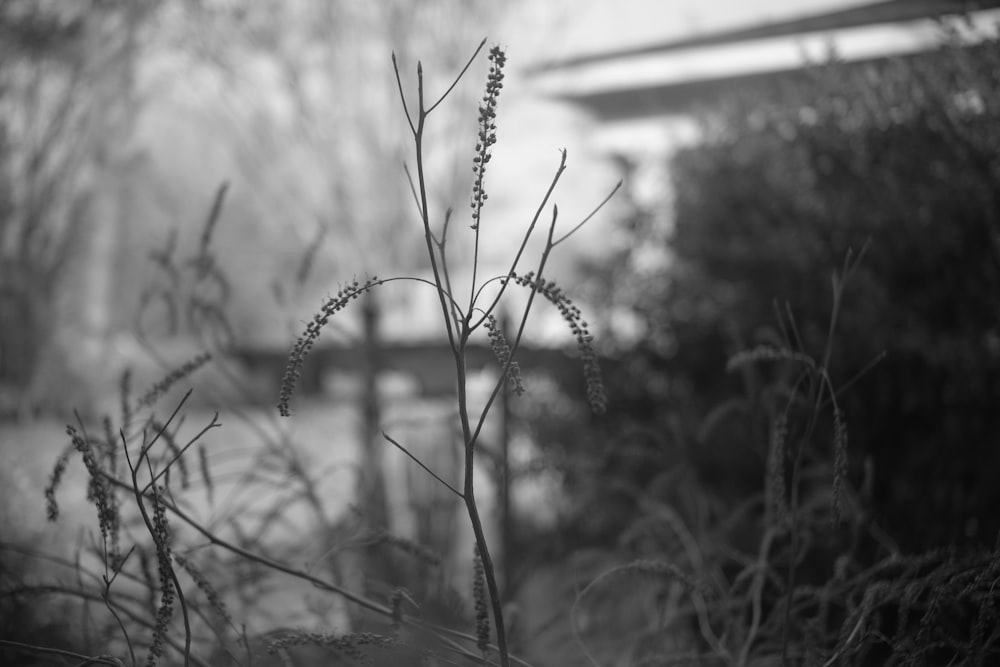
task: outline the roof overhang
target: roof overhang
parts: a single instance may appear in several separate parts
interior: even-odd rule
[[[802,18],[694,38],[612,52],[579,56],[533,68],[534,85],[542,94],[579,104],[603,120],[617,120],[688,112],[693,107],[737,86],[766,88],[781,76],[801,71],[804,65],[831,61],[864,62],[925,52],[940,44],[944,34],[935,19],[967,9],[971,5],[953,0],[922,0],[903,2],[893,0]],[[964,26],[964,37],[975,39],[974,21],[995,20],[999,11],[984,11],[983,7],[1000,8],[1000,0],[992,0],[974,5],[979,10],[968,14],[971,24]]]

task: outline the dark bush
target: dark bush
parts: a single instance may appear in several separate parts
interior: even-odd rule
[[[870,456],[874,466],[872,503],[888,529],[902,544],[919,549],[972,538],[991,544],[1000,525],[994,510],[1000,498],[992,481],[998,470],[1000,371],[1000,203],[999,44],[991,40],[972,48],[950,45],[918,58],[858,66],[832,65],[821,68],[773,102],[754,110],[736,103],[721,126],[704,144],[679,154],[673,164],[676,194],[676,227],[670,244],[677,261],[667,299],[667,320],[677,330],[734,331],[749,338],[774,319],[773,300],[788,300],[809,353],[818,354],[825,340],[831,307],[830,271],[850,249],[872,243],[845,301],[835,336],[836,354],[830,371],[841,385],[883,349],[889,356],[844,395],[855,462]],[[686,357],[701,338],[688,336],[687,349],[678,348],[678,358]]]

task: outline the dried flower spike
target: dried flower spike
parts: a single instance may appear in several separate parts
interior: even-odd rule
[[[479,108],[479,123],[478,138],[476,143],[473,170],[476,176],[473,188],[471,205],[473,222],[472,229],[478,229],[481,210],[488,196],[484,188],[484,180],[486,165],[491,159],[491,148],[497,141],[495,120],[496,116],[497,99],[503,86],[503,69],[506,59],[504,51],[498,46],[494,46],[489,53],[490,65],[483,102]]]
[[[589,331],[587,322],[582,319],[581,311],[554,281],[536,280],[533,271],[521,276],[512,273],[510,277],[518,285],[530,287],[543,296],[558,309],[577,341],[577,346],[583,362],[588,403],[595,414],[602,414],[606,411],[607,401],[602,376],[593,345],[593,338]]]
[[[488,655],[490,632],[490,623],[486,590],[484,564],[477,544],[474,548],[473,594],[475,611],[477,645],[485,659]]]
[[[171,535],[162,498],[165,491],[162,487],[154,486],[151,493],[153,504],[153,534],[157,555],[158,575],[161,593],[161,601],[157,612],[152,644],[148,653],[147,667],[154,667],[162,656],[165,640],[173,613],[173,605],[176,594],[173,578],[173,570],[171,562]]]
[[[291,415],[290,402],[305,359],[318,338],[323,326],[327,324],[332,316],[347,306],[349,302],[378,285],[382,284],[377,277],[373,277],[362,284],[355,280],[348,286],[340,289],[334,297],[328,298],[311,322],[307,324],[305,332],[298,338],[289,355],[289,360],[282,380],[277,407],[281,416],[287,417]]]
[[[212,359],[211,353],[202,353],[171,372],[165,377],[151,387],[135,406],[135,412],[151,406],[161,397],[171,389],[177,382],[191,374]]]
[[[174,554],[173,558],[189,575],[206,597],[209,604],[222,619],[228,623],[232,623],[232,619],[220,595],[217,590],[194,563],[180,554]]]
[[[506,368],[506,374],[509,388],[515,394],[519,396],[523,394],[525,390],[521,378],[519,366],[516,361],[511,361],[511,349],[495,317],[491,314],[487,317],[485,325],[487,329],[491,348],[502,370]]]

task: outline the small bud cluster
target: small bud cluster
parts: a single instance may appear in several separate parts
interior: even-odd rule
[[[503,86],[503,69],[506,59],[504,51],[498,46],[494,46],[489,53],[490,65],[487,82],[486,91],[483,97],[483,103],[479,108],[479,131],[475,151],[473,170],[476,176],[474,184],[471,203],[473,223],[472,228],[478,229],[481,210],[488,197],[484,187],[484,180],[486,165],[491,159],[490,149],[497,141],[495,120],[496,116],[497,99]]]
[[[178,554],[174,554],[173,558],[188,574],[192,579],[200,590],[204,593],[209,604],[223,621],[232,624],[232,619],[224,603],[216,589],[200,570],[195,565],[192,561]]]
[[[275,654],[284,649],[307,645],[312,645],[329,647],[342,653],[351,660],[360,665],[370,665],[374,664],[373,660],[362,650],[367,647],[389,647],[396,643],[392,637],[367,632],[353,633],[338,636],[332,634],[298,631],[284,636],[268,643],[268,653]]]
[[[165,508],[161,497],[165,490],[161,487],[156,486],[152,489],[153,511],[153,535],[157,554],[158,576],[161,593],[161,601],[157,613],[152,645],[147,660],[147,667],[154,667],[162,654],[169,623],[173,615],[173,604],[175,595],[171,557],[171,536],[166,517]]]
[[[204,353],[197,356],[180,367],[172,371],[165,377],[154,385],[139,401],[136,407],[136,411],[146,407],[152,406],[160,397],[169,391],[172,386],[198,369],[209,361],[213,356],[209,353]]]
[[[59,509],[55,494],[68,465],[69,458],[73,450],[71,443],[62,453],[57,460],[50,477],[49,483],[45,490],[47,513],[48,520],[53,522],[58,519]]]
[[[106,545],[110,536],[117,532],[119,524],[117,505],[114,501],[109,483],[105,477],[96,456],[93,444],[85,434],[80,434],[74,426],[66,426],[66,433],[70,438],[73,446],[82,456],[84,464],[88,474],[87,500],[93,504],[97,510],[100,531]],[[62,474],[60,467],[66,468],[61,456],[53,472],[52,487],[53,493],[50,497],[50,501],[54,504],[54,488]],[[54,506],[50,505],[50,517]]]
[[[536,280],[533,271],[521,276],[512,273],[510,278],[518,285],[529,287],[541,294],[558,309],[577,341],[577,346],[583,362],[588,402],[594,414],[603,414],[606,409],[607,400],[604,388],[602,376],[593,345],[593,338],[589,331],[587,322],[583,320],[580,310],[554,281]]]
[[[510,390],[518,396],[523,395],[525,390],[521,378],[519,366],[516,361],[510,361],[511,355],[511,350],[501,329],[494,315],[489,315],[485,323],[490,341],[490,346],[502,369],[508,366],[506,375]]]
[[[305,359],[318,338],[322,329],[334,314],[346,307],[348,303],[381,283],[376,276],[362,284],[355,280],[348,286],[339,290],[335,296],[327,299],[320,311],[308,324],[305,331],[297,340],[290,353],[288,363],[282,380],[277,407],[281,416],[288,417],[291,413],[289,404],[296,384],[301,374],[301,369]]]
[[[485,658],[488,654],[490,634],[491,633],[485,584],[485,568],[477,544],[474,548],[474,564],[473,593],[476,623],[477,646]]]
[[[121,508],[120,501],[114,487],[108,482],[107,487],[107,494],[110,541],[108,552],[113,568],[120,568],[122,561],[122,556],[120,550],[120,524]],[[113,477],[117,474],[118,462],[118,439],[114,432],[112,421],[109,415],[105,415],[102,421],[104,433],[103,441],[99,442],[98,448],[105,473]]]

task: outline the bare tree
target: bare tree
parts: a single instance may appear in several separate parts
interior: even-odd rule
[[[116,218],[103,204],[113,201],[107,176],[127,155],[135,99],[131,92],[137,28],[152,6],[146,2],[108,2],[66,3],[7,0],[0,5],[0,317],[0,385],[15,395],[18,402],[39,400],[62,383],[53,382],[46,386],[44,365],[55,366],[65,350],[57,349],[60,330],[76,320],[88,336],[98,339],[107,331],[110,289]],[[66,295],[64,278],[75,269],[72,259],[83,255],[93,256],[79,276],[82,289]]]

